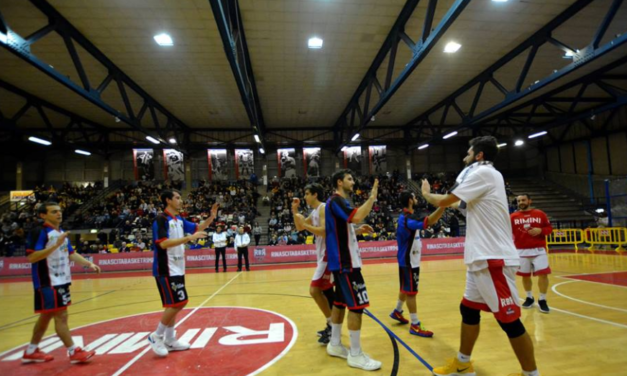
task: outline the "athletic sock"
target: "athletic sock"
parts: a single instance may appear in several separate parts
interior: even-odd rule
[[[420,323],[417,313],[410,313],[411,323],[412,325],[416,325]]]
[[[360,336],[360,330],[355,331],[349,330],[350,342],[351,346],[350,348],[350,352],[352,356],[356,356],[360,354],[361,353]]]
[[[402,300],[398,300],[396,308],[396,311],[401,312],[402,312],[402,308],[404,303]]]
[[[327,326],[331,326],[331,317],[327,317],[326,320]]]
[[[37,349],[38,348],[38,344],[29,344],[26,350],[26,354],[29,355],[33,354]]]
[[[539,300],[546,300],[546,294],[544,294],[540,293],[539,298]]]
[[[533,371],[524,371],[523,369],[522,374],[525,376],[540,376],[539,372],[537,369]]]
[[[176,339],[175,336],[174,326],[170,327],[166,327],[165,334],[165,339],[167,342],[171,342],[175,340]]]
[[[339,324],[331,323],[332,333],[330,342],[332,346],[337,346],[341,345],[341,334],[342,324]]]
[[[533,299],[533,295],[532,291],[526,291],[527,297],[528,298]]]
[[[458,352],[457,357],[458,361],[462,363],[466,363],[470,362],[470,355],[466,355],[461,353],[462,352]]]
[[[167,327],[160,322],[158,326],[157,331],[156,330],[157,335],[162,336],[164,335]]]
[[[77,347],[75,346],[77,345],[73,345],[67,348],[67,349],[70,356],[74,355],[74,353]]]

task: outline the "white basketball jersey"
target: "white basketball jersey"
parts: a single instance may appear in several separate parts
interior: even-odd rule
[[[326,262],[326,243],[324,237],[319,236],[315,235],[315,240],[317,260],[318,263],[322,262]],[[321,225],[319,211],[321,207],[325,207],[325,203],[321,203],[317,208],[315,208],[311,215],[312,223],[313,226],[318,227]]]

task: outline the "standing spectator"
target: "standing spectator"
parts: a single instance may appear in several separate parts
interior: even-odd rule
[[[259,222],[255,222],[253,229],[253,233],[255,241],[255,246],[258,246],[263,229],[262,228],[258,223]]]
[[[224,227],[218,226],[215,233],[213,235],[213,241],[215,248],[215,257],[216,255],[215,264],[215,270],[217,274],[219,271],[219,262],[220,256],[222,256],[223,266],[223,270],[225,273],[227,269],[226,262],[226,255],[227,237],[226,233],[222,231]]]
[[[242,256],[244,257],[245,263],[246,271],[250,271],[249,263],[248,250],[248,246],[250,242],[250,236],[245,232],[243,227],[239,227],[237,235],[235,237],[235,246],[237,250],[238,258],[238,271],[242,271]]]

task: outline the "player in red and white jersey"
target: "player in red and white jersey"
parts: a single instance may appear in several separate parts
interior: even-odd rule
[[[325,200],[323,187],[319,184],[314,183],[305,186],[305,200],[308,206],[313,209],[310,215],[306,218],[298,212],[300,204],[300,198],[293,198],[292,209],[295,226],[298,231],[306,230],[315,235],[315,239],[317,262],[317,266],[310,284],[310,294],[322,312],[326,320],[326,325],[324,330],[318,332],[320,338],[317,343],[325,346],[330,342],[331,328],[331,309],[333,302],[334,295],[333,291],[332,274],[328,269],[326,253],[325,234]]]
[[[517,201],[519,210],[511,215],[511,223],[513,231],[514,242],[521,258],[520,270],[516,274],[523,277],[523,283],[527,296],[525,301],[521,307],[528,309],[532,307],[535,301],[533,297],[531,275],[538,276],[538,285],[540,292],[538,303],[539,310],[543,313],[549,313],[550,310],[546,300],[546,296],[548,289],[548,276],[551,272],[546,251],[546,238],[553,230],[551,225],[545,213],[539,209],[531,208],[532,200],[528,194],[522,194],[517,197]]]
[[[431,204],[437,207],[461,206],[466,208],[467,225],[464,256],[464,261],[467,267],[465,292],[460,307],[462,325],[460,345],[457,357],[450,360],[447,365],[432,369],[433,375],[440,376],[476,375],[470,357],[480,331],[480,310],[492,312],[502,329],[507,335],[525,376],[539,376],[535,360],[533,344],[529,335],[520,319],[521,312],[515,278],[520,262],[511,234],[511,227],[508,204],[503,176],[495,168],[493,163],[498,153],[498,144],[494,137],[486,136],[472,139],[464,162],[467,166],[456,179],[456,183],[448,194],[431,194],[431,188],[427,180],[423,180],[422,191],[423,197]]]

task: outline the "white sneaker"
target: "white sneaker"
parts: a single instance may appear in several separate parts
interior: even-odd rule
[[[344,346],[340,344],[340,345],[335,346],[330,343],[327,346],[327,352],[330,356],[344,358],[342,359],[347,359],[347,358],[349,354],[349,350]]]
[[[349,353],[348,355],[347,362],[349,366],[355,368],[359,368],[368,371],[372,371],[380,369],[383,364],[379,361],[372,359],[366,354],[362,351],[359,355],[354,356]]]
[[[166,342],[165,345],[168,351],[184,351],[190,349],[191,345],[189,343],[175,339],[171,342]]]
[[[164,342],[164,338],[163,335],[159,336],[156,332],[152,332],[147,338],[154,353],[160,357],[164,357],[168,355],[168,350]]]

